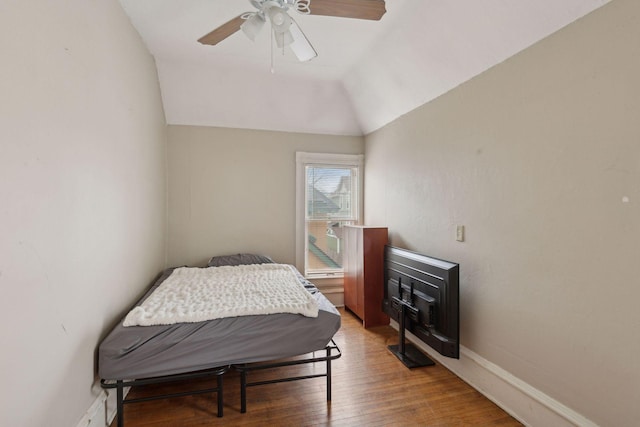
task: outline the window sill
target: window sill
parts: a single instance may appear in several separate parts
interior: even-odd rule
[[[343,273],[313,273],[305,276],[306,279],[311,281],[315,279],[341,279],[345,276],[344,275]]]

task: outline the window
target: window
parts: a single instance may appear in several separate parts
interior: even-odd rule
[[[362,207],[362,155],[344,155],[298,152],[296,156],[296,207],[296,259],[298,269],[308,277],[317,277],[341,275],[343,247],[342,242],[342,226],[361,223]]]

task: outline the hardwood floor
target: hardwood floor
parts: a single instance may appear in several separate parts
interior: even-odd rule
[[[335,341],[342,351],[342,357],[333,362],[332,402],[326,402],[325,379],[321,378],[252,387],[248,390],[247,413],[240,414],[239,375],[232,370],[225,375],[225,400],[224,417],[217,418],[215,396],[207,394],[125,405],[125,426],[178,426],[183,427],[220,426],[499,426],[522,426],[517,421],[441,365],[409,370],[386,348],[388,344],[397,344],[397,332],[388,326],[364,330],[361,322],[350,313],[341,309],[342,327],[335,337]],[[187,385],[156,386],[132,390],[128,397],[140,397],[152,393],[180,391],[180,389],[194,389],[201,384],[194,382]],[[298,375],[324,371],[324,363],[317,366],[298,366],[286,369]],[[269,372],[253,372],[250,377],[251,381],[269,377]]]

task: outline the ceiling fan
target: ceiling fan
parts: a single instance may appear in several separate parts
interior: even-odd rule
[[[278,48],[290,47],[293,52],[300,61],[307,61],[317,56],[317,53],[293,18],[288,14],[288,10],[292,9],[301,14],[319,15],[370,20],[380,20],[386,11],[384,0],[248,0],[257,10],[253,12],[246,12],[232,19],[199,39],[199,43],[207,45],[215,45],[241,29],[253,41],[267,21],[270,22],[274,39]]]

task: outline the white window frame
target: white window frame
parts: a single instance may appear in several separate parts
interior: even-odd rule
[[[306,277],[320,278],[335,277],[342,277],[342,273],[322,274],[317,274],[309,275],[306,264],[306,254],[308,250],[308,242],[305,223],[306,221],[306,167],[310,165],[325,166],[349,166],[358,168],[357,179],[357,193],[356,224],[362,224],[363,219],[364,193],[363,182],[364,184],[364,155],[319,153],[297,152],[296,155],[296,267]]]

